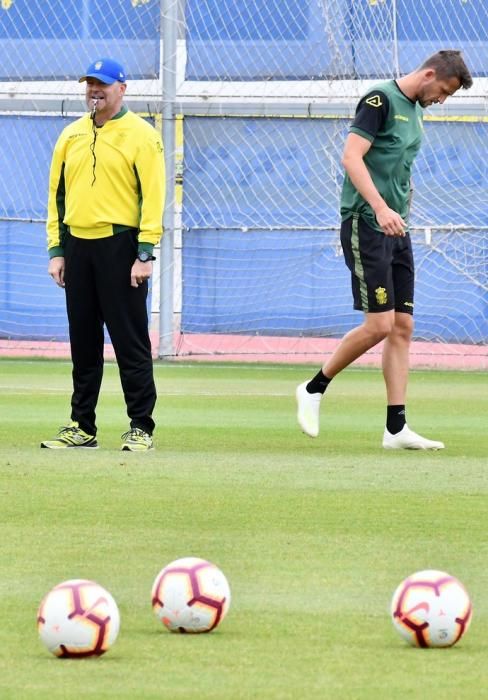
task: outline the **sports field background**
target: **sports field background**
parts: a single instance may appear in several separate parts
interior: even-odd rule
[[[486,373],[412,372],[408,416],[412,428],[446,442],[446,450],[438,453],[386,452],[379,447],[384,424],[384,387],[378,370],[347,370],[331,384],[323,409],[320,438],[310,441],[295,426],[294,388],[314,371],[312,366],[156,364],[158,390],[156,451],[142,455],[119,452],[120,436],[127,426],[116,366],[107,365],[99,410],[99,451],[41,451],[38,444],[69,418],[70,362],[0,359],[0,583],[2,590],[0,637],[0,698],[84,698],[323,699],[443,697],[452,700],[488,697],[487,651],[488,591],[486,520],[488,514]],[[69,661],[55,659],[39,644],[35,622],[37,607],[44,594],[56,583],[76,576],[94,579],[113,593],[121,612],[121,631],[116,645],[101,659]],[[471,594],[474,608],[472,626],[459,645],[449,650],[412,650],[397,635],[389,619],[389,603],[396,585],[408,574],[424,568],[440,568],[460,578]],[[219,565],[230,580],[233,599],[228,617],[215,632],[203,636],[171,635],[156,621],[150,608],[150,589],[157,572],[172,559],[187,555],[202,556]]]

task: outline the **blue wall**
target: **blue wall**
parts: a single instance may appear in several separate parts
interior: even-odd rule
[[[347,120],[308,120],[185,118],[185,135],[183,275],[185,281],[183,292],[182,331],[193,332],[339,335],[358,323],[358,313],[352,313],[349,274],[336,250],[338,222],[338,197],[342,180],[342,168],[339,163]],[[421,235],[414,236],[417,271],[416,304],[416,335],[425,339],[439,337],[448,342],[488,342],[488,240],[486,231],[476,230],[462,233],[434,234],[435,248],[425,244]],[[411,220],[412,226],[450,225],[485,226],[488,207],[487,173],[488,153],[487,124],[426,122],[425,144],[415,164],[415,203]],[[469,264],[471,278],[462,271]],[[305,230],[291,231],[291,225]]]
[[[55,285],[47,273],[48,259],[46,251],[46,236],[44,224],[0,222],[0,337],[19,339],[68,340],[68,332],[64,291]]]
[[[391,0],[335,0],[332,4],[319,0],[254,0],[250,3],[239,0],[186,0],[187,34],[187,78],[200,80],[217,79],[228,80],[297,79],[335,77],[391,77],[395,66],[394,25]],[[399,0],[396,4],[396,22],[397,50],[401,72],[405,73],[417,67],[422,59],[442,48],[462,48],[473,75],[488,75],[488,4],[483,0],[424,0],[420,3],[415,0]]]
[[[232,80],[320,78],[327,77],[384,77],[393,74],[395,52],[391,0],[336,0],[332,3],[319,0],[186,0],[187,78],[202,80],[215,79]],[[0,80],[77,78],[95,57],[110,55],[124,63],[130,79],[156,76],[158,71],[160,35],[160,0],[135,3],[131,0],[53,0],[49,3],[29,0],[14,0],[0,9]],[[488,75],[488,3],[483,0],[398,0],[396,4],[396,21],[397,49],[401,71],[406,72],[417,66],[422,58],[442,48],[462,47],[474,75]]]
[[[336,254],[337,235],[327,230],[309,232],[283,231],[275,232],[261,231],[243,233],[229,230],[207,231],[196,229],[184,235],[183,275],[185,279],[181,330],[188,333],[233,333],[271,335],[338,337],[359,324],[362,315],[352,309],[350,278],[342,256]],[[457,269],[468,251],[448,250],[448,242],[436,253],[418,237],[414,238],[414,253],[417,267],[415,301],[415,337],[424,340],[439,340],[456,343],[488,343],[488,294]],[[471,251],[478,253],[480,232],[474,232]],[[485,284],[488,271],[488,243],[485,235]]]
[[[0,336],[18,339],[44,339],[67,340],[68,336],[64,291],[55,285],[47,273],[48,260],[45,225],[49,170],[53,147],[63,128],[73,120],[59,117],[14,117],[0,116],[0,212],[2,216],[27,220],[23,222],[0,221]],[[18,151],[28,155],[29,161],[11,158],[13,144],[19,144]],[[28,222],[41,219],[39,223]]]
[[[2,336],[20,338],[27,337],[67,339],[67,329],[63,290],[55,287],[47,274],[46,236],[44,223],[28,223],[0,221],[0,331]],[[54,144],[62,128],[70,121],[61,118],[17,117],[0,116],[0,192],[1,212],[3,216],[30,220],[43,219],[46,215],[49,167]],[[28,161],[12,157],[13,144],[18,144],[17,151],[28,156]]]
[[[108,55],[123,63],[129,79],[157,76],[159,63],[159,22],[160,3],[156,0],[134,6],[130,0],[52,0],[48,3],[29,0],[14,0],[8,9],[0,7],[0,80],[78,78],[95,58]]]
[[[352,311],[348,273],[337,250],[338,198],[343,175],[339,160],[348,120],[185,118],[185,137],[182,331],[187,332],[219,332],[340,335],[357,323],[358,315]],[[434,234],[435,249],[425,244],[420,236],[414,237],[417,268],[416,311],[417,336],[428,339],[439,338],[451,342],[488,342],[488,236],[475,226],[486,226],[488,163],[487,123],[426,123],[426,138],[415,168],[416,195],[412,218],[413,226],[464,224],[476,229],[458,233]],[[67,329],[63,291],[55,287],[47,275],[45,224],[0,221],[0,334],[5,337],[67,339]],[[69,121],[59,117],[0,117],[0,198],[5,216],[29,219],[45,219],[49,164],[56,137]],[[31,156],[28,164],[8,157],[15,141]],[[462,272],[468,262],[471,277]]]

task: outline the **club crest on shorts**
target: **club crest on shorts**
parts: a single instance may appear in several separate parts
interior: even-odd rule
[[[386,289],[382,287],[379,287],[375,289],[375,294],[376,300],[379,305],[383,305],[387,303],[387,293]]]

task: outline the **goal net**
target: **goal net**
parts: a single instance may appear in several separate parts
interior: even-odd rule
[[[156,349],[162,333],[161,315],[171,319],[171,350],[159,351],[163,356],[242,359],[316,360],[332,350],[339,337],[361,321],[352,308],[350,285],[339,244],[339,198],[342,181],[341,150],[358,98],[371,84],[413,71],[429,54],[443,48],[461,48],[476,82],[472,89],[426,111],[424,144],[414,167],[415,192],[411,221],[417,272],[414,351],[422,364],[443,365],[442,357],[454,366],[487,367],[488,311],[488,196],[486,165],[488,161],[488,7],[482,0],[198,0],[121,0],[118,4],[105,0],[29,2],[25,0],[1,0],[0,20],[0,131],[4,165],[0,177],[1,284],[0,289],[0,347],[53,352],[67,337],[63,293],[47,278],[44,227],[49,163],[54,142],[66,122],[84,111],[82,88],[75,81],[95,56],[110,55],[124,63],[129,77],[127,104],[160,127],[177,129],[167,172],[178,184],[166,223],[172,254],[165,253],[152,285],[152,327]],[[160,278],[171,284],[174,294],[160,294]],[[164,51],[164,42],[174,46],[173,54]],[[168,121],[168,100],[171,104],[172,125]]]

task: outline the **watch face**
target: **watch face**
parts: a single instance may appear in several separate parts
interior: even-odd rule
[[[144,251],[142,251],[138,253],[138,259],[142,262],[146,262],[151,259],[152,259],[152,256],[148,253]]]

